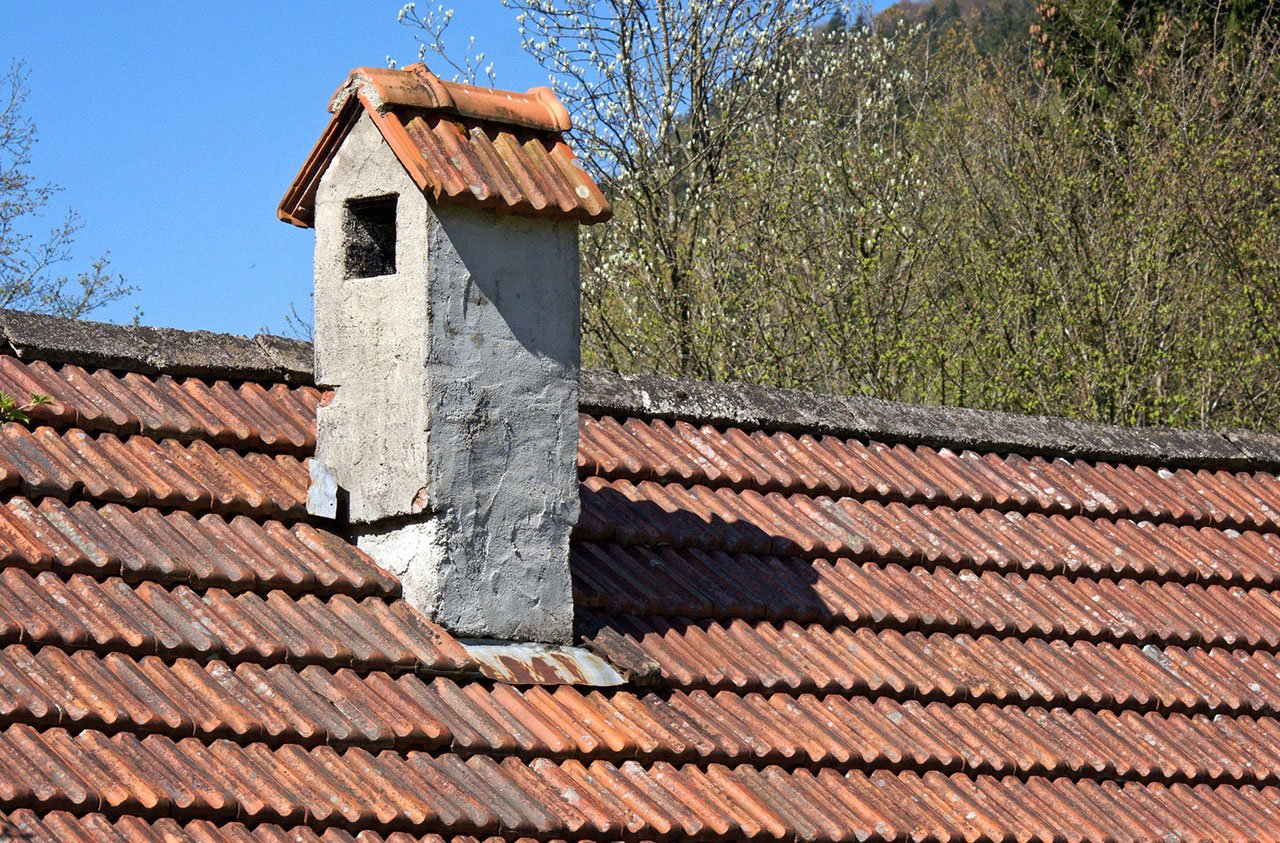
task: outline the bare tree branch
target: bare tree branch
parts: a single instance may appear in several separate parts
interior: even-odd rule
[[[76,236],[84,226],[74,209],[46,231],[37,232],[40,218],[59,187],[37,181],[30,171],[31,152],[37,138],[35,123],[25,114],[27,74],[21,63],[15,62],[0,77],[0,197],[0,303],[2,307],[46,312],[69,317],[81,317],[134,291],[120,276],[110,272],[109,256],[105,253],[90,263],[88,268],[71,276],[59,273],[61,268],[72,261]]]

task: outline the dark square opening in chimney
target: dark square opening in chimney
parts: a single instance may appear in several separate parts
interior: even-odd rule
[[[364,278],[394,274],[396,270],[396,217],[397,195],[353,199],[346,201],[344,226],[345,254],[345,274],[347,278]]]

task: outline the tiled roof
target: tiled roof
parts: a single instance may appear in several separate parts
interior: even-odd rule
[[[11,839],[116,841],[703,840],[1280,839],[1280,488],[1271,438],[1075,427],[1037,454],[1029,434],[1055,422],[909,408],[743,390],[736,411],[714,387],[588,376],[580,432],[583,511],[571,552],[580,638],[629,677],[622,687],[507,682],[399,598],[399,583],[346,541],[339,525],[308,519],[303,504],[318,391],[305,383],[288,344],[96,328],[0,313],[0,390],[53,395],[32,424],[0,428],[0,816]],[[223,349],[223,370],[167,376],[163,360],[188,373],[175,347]],[[150,344],[135,364],[117,350],[132,337]],[[1006,447],[960,448],[999,437]]]
[[[279,206],[280,219],[306,228],[313,224],[315,195],[321,177],[349,130],[363,114],[369,115],[412,179],[437,202],[460,204],[522,215],[576,220],[587,224],[608,220],[612,214],[609,203],[590,176],[582,170],[562,134],[571,128],[568,112],[547,87],[517,93],[443,81],[419,64],[401,70],[369,67],[356,68],[330,101],[331,121]]]

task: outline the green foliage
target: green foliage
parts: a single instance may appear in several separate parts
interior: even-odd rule
[[[52,400],[51,396],[35,393],[30,394],[28,403],[19,406],[16,398],[0,391],[0,422],[15,422],[25,424],[31,423],[29,412],[37,406],[49,404]]]
[[[875,25],[884,34],[893,36],[899,29],[922,25],[933,36],[945,34],[953,30],[960,30],[966,34],[981,55],[991,55],[1009,46],[1022,46],[1030,43],[1030,33],[1037,20],[1037,7],[1034,0],[905,0],[882,11],[875,19]]]
[[[814,2],[800,19],[782,20],[756,0],[735,0],[733,8],[762,15],[747,32],[770,34],[718,55],[698,39],[727,29],[697,18],[718,5],[664,0],[645,6],[664,26],[609,15],[638,7],[629,0],[571,0],[572,13],[530,12],[525,36],[548,67],[625,68],[602,85],[579,69],[572,95],[576,145],[590,157],[615,206],[616,219],[582,232],[585,364],[613,368],[1117,422],[1280,430],[1280,36],[1257,5],[1215,0],[1217,8],[1171,24],[1167,4],[1056,0],[1054,8],[1122,12],[1119,47],[1077,53],[1068,73],[1048,72],[1024,29],[1028,7],[1017,0],[946,0],[864,26],[831,25],[827,7]]]
[[[1201,54],[1209,46],[1216,59],[1246,48],[1256,31],[1271,20],[1270,0],[1041,0],[1037,6],[1038,22],[1031,28],[1040,46],[1040,62],[1061,78],[1075,84],[1088,83],[1097,95],[1107,95],[1123,86],[1158,54]]]
[[[619,224],[592,229],[584,238],[585,355],[590,364],[719,380],[735,380],[1126,423],[1280,428],[1280,122],[1275,108],[1280,89],[1274,32],[1260,32],[1228,63],[1212,41],[1189,55],[1153,49],[1142,55],[1145,71],[1101,106],[1084,88],[1039,71],[1023,49],[984,55],[964,28],[942,34],[926,28],[887,36],[866,32],[825,33],[797,44],[750,83],[758,110],[736,124],[721,165],[726,177],[698,198],[699,237],[690,244],[677,293],[626,201],[618,201]]]

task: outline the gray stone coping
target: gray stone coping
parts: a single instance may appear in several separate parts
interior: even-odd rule
[[[840,396],[734,383],[715,383],[587,370],[582,375],[581,405],[584,411],[615,416],[686,420],[693,423],[842,436],[887,442],[983,451],[1186,467],[1272,469],[1280,468],[1280,436],[1245,430],[1214,431],[1124,427],[1048,417],[894,402],[859,396]],[[149,374],[299,384],[312,383],[312,349],[308,342],[262,334],[250,338],[211,332],[117,325],[0,309],[1,350],[22,359]]]

